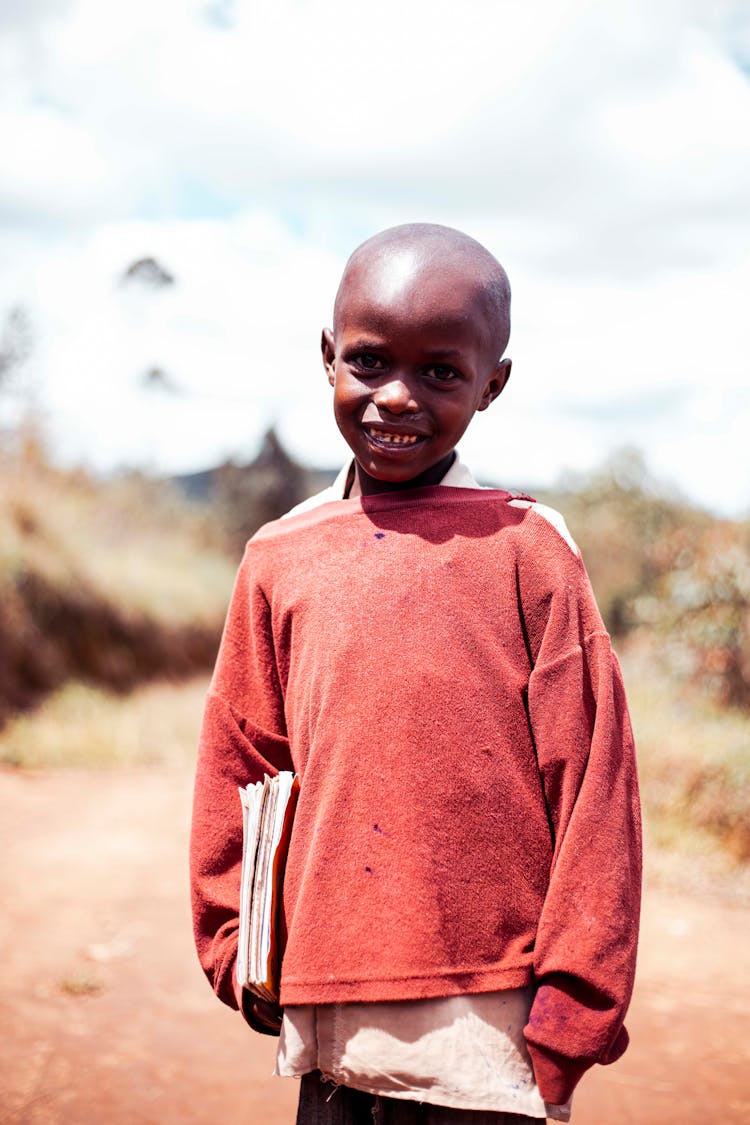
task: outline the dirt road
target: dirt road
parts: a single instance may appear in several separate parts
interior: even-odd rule
[[[191,779],[185,770],[137,772],[0,773],[2,873],[0,995],[3,1047],[0,1062],[0,1122],[124,1125],[221,1122],[225,1125],[283,1125],[294,1121],[295,1082],[271,1078],[274,1042],[251,1034],[239,1017],[215,1001],[197,966],[192,946],[187,891],[186,857]],[[585,1078],[575,1102],[574,1125],[699,1125],[750,1122],[750,946],[747,909],[647,888],[639,979],[629,1022],[633,1045],[622,1061]]]

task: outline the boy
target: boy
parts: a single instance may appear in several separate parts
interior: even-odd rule
[[[242,822],[237,787],[279,769],[295,769],[302,784],[284,884],[283,913],[287,936],[281,979],[283,1014],[277,1073],[303,1076],[298,1123],[396,1122],[515,1123],[551,1115],[566,1121],[573,1087],[589,1065],[614,1061],[628,1045],[623,1020],[632,989],[639,906],[640,828],[633,745],[619,673],[578,552],[559,516],[531,500],[477,486],[454,451],[472,417],[498,397],[508,380],[509,286],[500,264],[474,240],[448,228],[419,224],[387,230],[364,243],[348,261],[322,347],[337,423],[354,456],[333,487],[252,537],[241,566],[207,703],[197,774],[192,851],[195,930],[201,962],[218,995],[259,1030],[278,1032],[282,1014],[242,993],[234,980]]]

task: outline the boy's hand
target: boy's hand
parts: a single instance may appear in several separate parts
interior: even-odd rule
[[[283,1010],[278,1004],[265,1001],[245,991],[243,1006],[250,1021],[259,1029],[270,1035],[278,1035],[281,1028]]]

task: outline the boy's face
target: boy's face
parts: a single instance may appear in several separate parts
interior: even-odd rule
[[[469,263],[459,260],[449,265],[425,262],[407,248],[361,262],[348,272],[337,300],[335,334],[325,329],[322,341],[323,359],[334,394],[334,413],[340,430],[355,456],[358,488],[363,494],[438,483],[451,463],[454,449],[476,411],[485,409],[502,390],[510,374],[510,360],[499,360],[492,306]]]

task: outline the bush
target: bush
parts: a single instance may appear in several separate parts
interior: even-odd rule
[[[659,489],[649,477],[640,455],[628,451],[618,454],[600,473],[551,494],[550,502],[561,507],[582,550],[606,624],[616,639],[644,629],[657,636],[674,674],[707,688],[721,704],[750,707],[750,524],[716,518]]]

